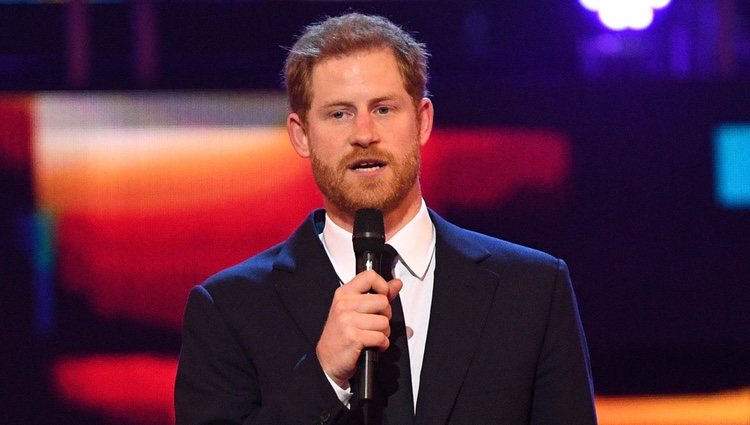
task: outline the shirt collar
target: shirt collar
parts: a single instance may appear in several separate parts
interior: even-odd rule
[[[401,261],[414,276],[420,279],[424,279],[431,261],[434,250],[435,240],[434,226],[429,216],[425,202],[422,199],[420,211],[407,224],[386,242],[395,248],[400,255]],[[352,234],[334,223],[326,213],[325,225],[320,237],[337,274],[342,282],[349,282],[355,275],[355,259],[352,241]]]

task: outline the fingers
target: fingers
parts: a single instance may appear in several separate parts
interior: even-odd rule
[[[381,319],[385,319],[386,321],[385,327],[377,323],[373,323],[378,319],[370,318],[360,318],[367,322],[359,327],[348,327],[344,333],[344,340],[356,341],[355,351],[358,355],[364,348],[375,348],[381,351],[386,350],[390,344],[389,335],[390,337],[390,328],[386,320],[383,316],[377,316]]]
[[[351,281],[340,288],[343,292],[364,294],[365,293],[373,293],[385,295],[388,301],[393,301],[403,287],[403,282],[399,279],[393,279],[387,282],[374,271],[364,271],[359,274]]]
[[[367,315],[381,315],[390,320],[392,315],[390,303],[386,295],[374,294],[358,294],[354,296],[342,297],[339,299],[335,299],[328,314],[342,314],[353,313]]]
[[[316,350],[322,369],[338,384],[344,389],[355,370],[357,359],[364,348],[369,347],[384,351],[390,344],[390,320],[392,312],[390,303],[398,294],[403,284],[398,278],[387,282],[374,271],[366,271],[359,274],[347,284],[341,286],[335,291],[328,317]]]
[[[353,280],[337,289],[332,304],[332,308],[339,308],[345,311],[356,311],[361,313],[382,314],[389,318],[391,317],[390,304],[400,291],[403,285],[400,279],[394,279],[389,282],[384,281],[378,274],[373,271],[365,271],[356,276]]]
[[[368,270],[358,274],[349,282],[343,286],[345,292],[357,292],[361,294],[366,293],[375,293],[384,295],[388,295],[389,291],[389,284],[382,277],[372,270]]]
[[[399,294],[403,286],[403,282],[399,279],[396,278],[388,282],[388,297],[389,301],[393,301]]]
[[[343,321],[348,323],[354,332],[361,331],[368,334],[372,332],[383,334],[386,338],[390,336],[390,324],[388,316],[379,314],[372,314],[352,313],[344,317]],[[363,340],[364,346],[368,347],[373,346],[380,346],[383,341],[377,341],[372,345],[367,343]],[[360,339],[355,335],[351,335],[353,339]],[[372,339],[372,336],[367,336],[368,340]]]

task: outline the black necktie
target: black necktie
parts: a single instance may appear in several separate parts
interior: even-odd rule
[[[404,317],[400,297],[396,297],[391,304],[392,310],[390,344],[389,348],[380,355],[377,372],[377,380],[379,387],[379,393],[383,398],[382,402],[384,407],[383,423],[389,425],[411,425],[414,421],[414,411],[409,356]],[[381,261],[381,271],[384,279],[389,282],[393,277],[393,269],[399,253],[391,246],[386,243]]]

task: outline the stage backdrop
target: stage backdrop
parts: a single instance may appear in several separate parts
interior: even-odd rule
[[[3,306],[9,319],[3,329],[3,363],[7,423],[107,423],[166,424],[172,420],[171,401],[182,311],[188,290],[211,274],[282,240],[313,209],[322,205],[307,164],[293,153],[284,130],[285,103],[281,93],[47,93],[0,98],[0,170],[3,176],[3,282],[10,282]],[[603,424],[632,423],[633,413],[611,413],[635,404],[651,423],[683,423],[655,412],[685,412],[688,418],[724,416],[726,423],[742,423],[750,410],[745,393],[735,390],[748,385],[747,258],[748,211],[744,196],[749,127],[738,120],[723,122],[711,116],[684,126],[681,117],[652,115],[659,102],[639,103],[642,111],[619,122],[629,103],[594,110],[586,107],[600,102],[591,94],[579,98],[583,105],[570,110],[559,100],[550,105],[563,116],[555,126],[489,125],[492,108],[461,119],[461,96],[434,98],[443,107],[433,137],[423,151],[422,183],[427,204],[451,220],[473,229],[549,251],[570,263],[584,324],[588,334]],[[640,399],[612,399],[612,395],[719,392],[736,391],[698,400],[699,410],[687,409],[684,398],[667,398],[665,408],[644,409]],[[539,97],[540,93],[516,93],[518,104],[524,96]],[[489,92],[471,97],[482,104]],[[534,110],[544,122],[549,112]],[[687,111],[697,118],[701,109]]]

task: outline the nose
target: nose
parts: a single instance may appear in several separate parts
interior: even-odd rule
[[[352,139],[352,144],[367,148],[371,143],[377,142],[377,136],[374,121],[370,115],[366,113],[362,114],[357,114],[356,119],[355,117]]]

